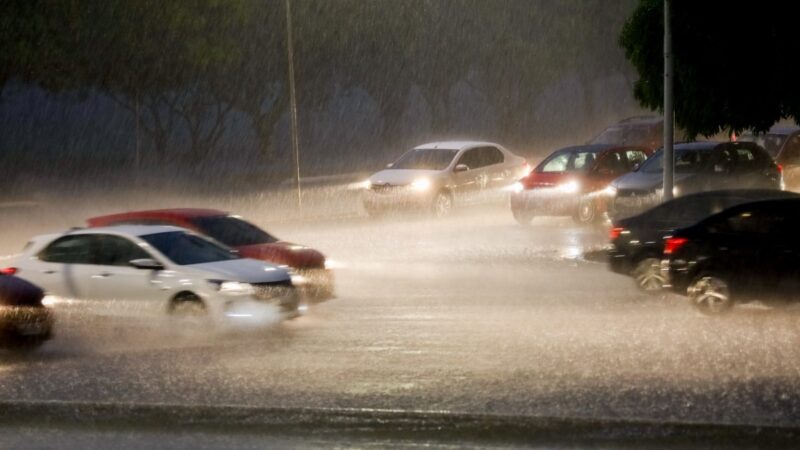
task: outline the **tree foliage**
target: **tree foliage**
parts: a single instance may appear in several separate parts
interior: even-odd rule
[[[800,49],[795,23],[799,7],[794,3],[767,1],[747,4],[745,9],[737,4],[720,0],[701,1],[673,0],[671,23],[673,37],[674,99],[676,123],[691,136],[736,132],[751,128],[763,132],[780,119],[800,119],[800,85],[796,80],[793,59]],[[635,84],[635,96],[644,107],[663,110],[663,0],[642,0],[624,26],[619,40],[627,57],[637,70],[639,77]]]

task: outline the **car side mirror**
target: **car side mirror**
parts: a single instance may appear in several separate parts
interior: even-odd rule
[[[635,163],[632,167],[631,171],[632,170],[634,172],[638,171],[641,166],[641,163]]]
[[[159,262],[151,258],[141,258],[129,261],[129,264],[135,268],[139,269],[152,270],[161,270],[165,267]]]
[[[469,167],[465,164],[458,164],[454,167],[453,171],[457,173],[460,172],[464,172],[469,170]]]

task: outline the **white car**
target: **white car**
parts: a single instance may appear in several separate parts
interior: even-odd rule
[[[465,200],[477,194],[509,186],[529,172],[530,168],[525,159],[515,155],[503,147],[494,143],[474,141],[446,141],[423,144],[408,151],[384,170],[376,173],[364,182],[363,206],[369,215],[379,215],[385,211],[411,207],[427,209],[437,216],[443,216],[449,213],[455,202]]]
[[[41,287],[48,295],[50,306],[89,305],[92,310],[112,315],[152,315],[202,318],[214,325],[230,326],[263,324],[282,317],[298,315],[298,297],[292,285],[289,272],[282,268],[260,261],[242,258],[226,247],[186,230],[170,226],[125,225],[108,227],[72,230],[62,234],[37,236],[29,243],[13,268],[16,275]]]

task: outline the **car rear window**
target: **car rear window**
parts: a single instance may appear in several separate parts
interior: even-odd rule
[[[231,216],[214,216],[210,217],[197,217],[190,220],[201,232],[226,245],[232,247],[273,243],[277,241],[277,239],[259,228],[237,217]]]

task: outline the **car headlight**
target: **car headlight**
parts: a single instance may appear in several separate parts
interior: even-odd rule
[[[208,280],[210,284],[215,287],[216,290],[225,295],[236,296],[254,295],[254,289],[252,285],[248,283],[235,281]]]
[[[524,187],[522,183],[520,182],[516,182],[511,185],[510,190],[514,193],[520,193],[524,191]]]
[[[578,192],[580,188],[580,184],[576,181],[571,181],[566,183],[565,183],[558,186],[557,188],[560,192],[569,193],[574,193]]]
[[[410,186],[413,190],[418,191],[426,191],[431,188],[432,182],[431,184],[431,180],[426,178],[421,178],[423,179],[418,179],[412,182]]]
[[[607,185],[602,191],[603,194],[608,196],[611,197],[616,196],[617,192],[617,188],[611,185]]]

